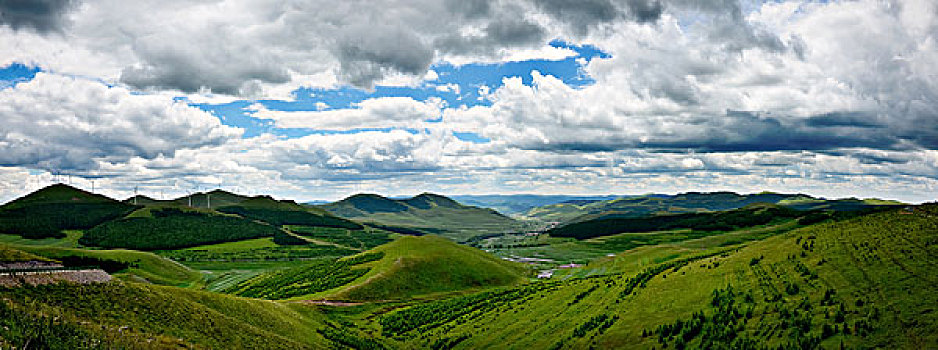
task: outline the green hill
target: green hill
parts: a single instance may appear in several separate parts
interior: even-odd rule
[[[110,248],[126,248],[144,250],[171,249],[254,238],[273,236],[279,232],[278,228],[262,223],[232,215],[225,215],[207,211],[176,208],[147,209],[147,215],[137,215],[107,222],[87,231],[79,240],[82,245]]]
[[[124,216],[138,207],[116,201],[101,195],[94,194],[63,184],[56,184],[41,189],[4,205],[0,207],[0,232],[20,235],[25,238],[66,237],[62,230],[88,229],[104,222]]]
[[[426,193],[407,199],[391,199],[373,194],[358,194],[334,203],[320,206],[331,213],[341,217],[375,224],[382,229],[394,230],[391,226],[398,226],[403,230],[412,230],[425,233],[435,233],[459,241],[480,235],[503,232],[517,228],[518,222],[491,209],[465,206],[447,197]]]
[[[502,260],[480,250],[456,244],[448,240],[432,236],[403,237],[368,252],[384,254],[382,259],[360,265],[371,269],[367,273],[346,285],[324,294],[333,299],[346,300],[392,300],[409,298],[421,295],[459,291],[517,284],[521,281],[526,269],[521,265]]]
[[[441,237],[427,236],[416,237],[406,236],[361,254],[341,259],[312,262],[289,269],[260,275],[231,288],[229,292],[237,295],[277,299],[296,298],[305,299],[366,300],[400,300],[429,294],[453,292],[516,284],[520,282],[525,271],[523,266],[505,261],[479,250],[459,245]]]
[[[50,348],[54,349],[131,348],[280,349],[321,349],[338,347],[345,343],[371,344],[377,348],[380,344],[363,339],[358,332],[348,329],[339,330],[341,326],[329,321],[314,309],[294,304],[284,304],[260,300],[251,300],[212,293],[131,283],[114,282],[88,285],[75,285],[63,284],[0,290],[0,348]]]

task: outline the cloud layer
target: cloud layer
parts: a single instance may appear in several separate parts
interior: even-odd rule
[[[803,191],[829,195],[876,195],[920,201],[936,198],[938,179],[938,4],[927,0],[803,2],[695,1],[682,0],[366,1],[329,2],[281,0],[172,1],[157,3],[112,0],[19,2],[0,0],[0,67],[15,62],[43,68],[44,72],[0,90],[0,177],[30,186],[47,180],[51,172],[101,177],[116,194],[133,184],[177,192],[197,186],[227,186],[267,190],[284,195],[333,198],[360,190],[399,193],[433,190],[455,193],[513,192],[630,193],[721,189]],[[434,69],[444,66],[567,58],[574,50],[549,45],[554,39],[572,46],[596,48],[606,54],[576,60],[573,74],[590,78],[591,84],[572,85],[555,71],[506,72],[498,84],[442,82]],[[372,94],[335,106],[302,104],[309,87],[329,90],[347,85],[367,91],[381,85],[399,85],[411,92]],[[223,98],[245,107],[214,115],[185,102]],[[268,126],[254,138],[241,136],[254,124]]]

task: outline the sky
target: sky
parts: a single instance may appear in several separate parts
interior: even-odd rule
[[[312,0],[167,0],[158,2],[121,0],[0,0],[0,203],[59,181],[121,199],[138,193],[161,199],[217,188],[250,195],[265,194],[296,200],[336,200],[361,191],[395,196],[432,192],[446,194],[632,194],[713,191],[804,193],[832,198],[874,197],[916,202],[938,200],[938,3],[932,0],[790,1],[715,0],[354,0],[341,2]]]

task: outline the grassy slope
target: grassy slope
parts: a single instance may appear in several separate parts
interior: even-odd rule
[[[378,300],[401,299],[428,294],[516,284],[521,281],[525,269],[521,266],[508,262],[476,249],[458,245],[440,237],[424,236],[420,237],[402,237],[391,243],[379,247],[369,252],[383,252],[384,256],[381,260],[361,265],[372,268],[367,274],[342,287],[319,294],[332,299],[355,300]]]
[[[115,347],[138,347],[153,348],[160,347],[197,346],[207,348],[326,348],[330,343],[315,330],[324,327],[326,321],[315,312],[298,306],[259,300],[252,300],[177,288],[153,286],[125,282],[90,285],[54,285],[6,290],[0,289],[5,305],[17,314],[17,319],[3,320],[9,323],[24,323],[23,317],[35,319],[38,314],[55,316],[60,324],[86,330],[94,338],[103,339],[105,344]],[[15,342],[15,338],[25,336],[12,328],[13,334],[0,328],[0,339],[6,338]],[[26,327],[33,333],[47,326],[40,322],[41,326]]]
[[[0,244],[0,262],[14,262],[37,261],[53,261],[47,258],[20,250],[9,246]]]
[[[10,247],[48,258],[55,259],[68,256],[76,256],[91,257],[106,260],[113,260],[136,265],[115,275],[125,279],[132,279],[142,278],[152,283],[165,285],[182,286],[188,286],[197,285],[201,280],[200,274],[180,264],[151,253],[128,250],[90,250],[44,246],[14,245]]]
[[[752,318],[740,320],[744,326],[739,335],[769,346],[782,345],[795,338],[790,317],[781,316],[800,309],[803,299],[810,309],[793,313],[811,318],[808,336],[820,336],[823,324],[838,325],[837,335],[827,336],[820,346],[836,349],[842,340],[847,346],[878,346],[890,348],[919,348],[938,342],[938,320],[933,307],[938,304],[938,285],[933,274],[938,253],[938,209],[931,213],[903,214],[897,211],[884,212],[837,223],[823,223],[748,244],[727,253],[694,261],[675,271],[672,267],[654,275],[642,286],[629,290],[625,280],[659,261],[673,261],[703,252],[692,248],[646,247],[605,260],[606,276],[524,286],[530,290],[494,308],[471,312],[456,321],[404,333],[399,340],[404,347],[427,347],[440,340],[457,341],[456,348],[548,348],[562,341],[565,348],[661,348],[656,336],[642,337],[643,330],[653,331],[659,326],[690,317],[695,311],[713,315],[710,304],[714,291],[731,287],[743,294],[750,293],[755,301],[739,305],[753,310]],[[618,317],[606,328],[587,328],[590,319],[602,315]],[[822,305],[823,296],[828,289],[834,289],[832,304]],[[834,315],[842,304],[845,310],[844,322],[836,323]],[[861,336],[856,335],[864,322],[870,323],[873,330]],[[437,314],[431,304],[423,304],[429,315]],[[381,329],[372,321],[363,321],[366,328]],[[698,337],[690,339],[690,347],[701,346]],[[799,286],[794,294],[785,290],[790,284]],[[582,336],[575,336],[575,328],[588,329]],[[848,334],[842,333],[845,326],[852,331]],[[494,296],[483,300],[500,300]]]
[[[66,237],[60,238],[52,238],[50,237],[38,239],[32,239],[24,238],[18,235],[10,234],[0,234],[0,243],[3,243],[17,245],[42,246],[50,246],[72,248],[79,247],[78,241],[82,235],[82,231],[72,230],[67,230],[62,233],[65,233]]]

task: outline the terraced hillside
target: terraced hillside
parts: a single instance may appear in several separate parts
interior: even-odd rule
[[[519,225],[516,221],[491,209],[465,206],[447,197],[426,193],[407,199],[395,200],[372,194],[361,194],[352,196],[337,202],[320,206],[324,209],[338,216],[359,221],[377,223],[381,228],[392,230],[396,228],[380,226],[400,226],[413,232],[438,234],[458,241],[462,241],[476,236],[513,230]]]

